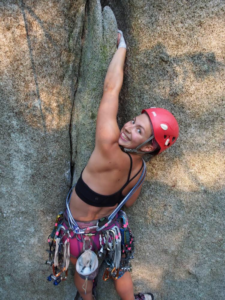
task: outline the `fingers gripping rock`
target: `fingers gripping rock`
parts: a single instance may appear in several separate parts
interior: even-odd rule
[[[120,30],[118,30],[118,33],[122,34],[121,35],[118,47],[118,49],[121,48],[126,48],[126,45],[125,40],[123,36],[123,32]]]

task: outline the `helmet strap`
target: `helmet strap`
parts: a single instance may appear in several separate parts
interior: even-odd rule
[[[153,151],[146,152],[148,151],[141,151],[140,149],[140,151],[138,150],[149,142],[154,138],[154,135],[151,136],[151,137],[141,144],[134,149],[124,148],[122,149],[126,152],[140,154],[145,154],[150,153]]]

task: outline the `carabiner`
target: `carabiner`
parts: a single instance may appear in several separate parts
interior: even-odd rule
[[[106,268],[106,269],[103,275],[103,280],[106,281],[110,278],[110,273],[109,268]]]
[[[116,235],[114,230],[112,228],[111,230],[110,228],[109,233],[111,232],[113,236],[112,238],[113,244],[113,249],[108,249],[110,250],[114,250],[115,248],[115,239]],[[110,236],[110,235],[109,234],[109,236]]]
[[[114,230],[115,234],[116,243],[119,242],[121,242],[121,236],[120,229],[116,226],[115,225],[112,229]]]
[[[92,241],[89,236],[84,235],[86,236],[83,238],[83,251],[90,250],[92,249]],[[86,246],[87,243],[87,248]]]
[[[69,230],[64,227],[63,225],[59,225],[57,228],[56,235],[55,233],[55,238],[58,237],[58,236],[61,230],[63,233],[60,238],[61,241],[62,239],[66,234],[68,238],[72,238],[71,237]]]
[[[119,276],[119,268],[117,269],[114,267],[111,272],[111,277],[115,280],[117,280]]]

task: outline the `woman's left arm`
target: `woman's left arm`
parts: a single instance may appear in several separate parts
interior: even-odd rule
[[[117,122],[118,105],[119,99],[119,94],[122,86],[123,80],[123,73],[124,65],[126,54],[126,48],[119,48],[114,55],[107,72],[104,83],[103,96],[101,100],[100,105],[98,110],[96,130],[96,148],[102,152],[108,152],[109,148],[114,144],[118,142],[119,134],[119,130]]]

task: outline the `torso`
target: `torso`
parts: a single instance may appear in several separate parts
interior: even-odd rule
[[[86,167],[83,172],[82,176],[83,180],[93,191],[102,195],[109,195],[113,194],[119,190],[125,184],[127,180],[130,167],[130,159],[128,155],[119,149],[118,153],[109,158],[104,158],[94,151]],[[70,207],[71,212],[75,220],[80,221],[87,221],[96,220],[102,218],[111,214],[117,206],[118,204],[113,205],[115,206],[102,207],[98,207],[90,205],[84,202],[76,193],[75,189],[74,189],[71,196]],[[132,156],[133,165],[130,178],[132,178],[140,169],[142,165],[142,159],[134,155],[130,155]],[[124,188],[123,193],[124,197],[128,193],[135,184],[141,175],[139,173],[138,176],[134,179]]]

